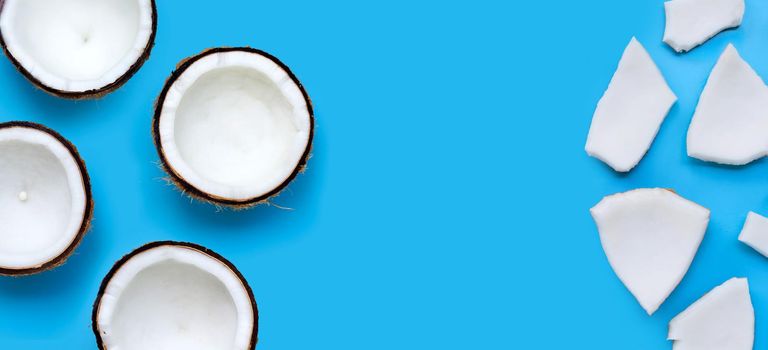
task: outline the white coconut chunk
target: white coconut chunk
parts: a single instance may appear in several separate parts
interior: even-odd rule
[[[650,189],[639,189],[606,197],[590,211],[596,223],[604,251],[613,270],[649,315],[654,313],[676,287],[686,273],[704,236],[709,219],[709,210],[668,190],[654,188]]]
[[[665,2],[666,24],[663,41],[678,52],[686,52],[700,45],[725,29],[738,27],[741,23],[745,10],[744,0],[674,0]]]
[[[101,349],[136,350],[156,349],[173,350],[238,350],[253,349],[256,342],[258,326],[258,317],[255,301],[246,282],[229,262],[202,247],[186,243],[170,242],[155,242],[147,245],[133,252],[118,262],[104,281],[95,304],[94,325],[98,344]]]
[[[14,122],[0,124],[0,274],[29,274],[48,268],[43,266],[60,264],[77,244],[84,233],[90,216],[90,199],[87,180],[74,150],[41,126],[29,123]]]
[[[765,217],[753,212],[749,212],[746,220],[738,239],[742,242],[746,244],[768,258],[768,218]]]
[[[588,154],[601,160],[618,172],[628,172],[637,165],[649,148],[668,112],[677,99],[650,56],[641,44],[633,37],[624,52],[617,69],[595,111],[585,147]]]
[[[702,160],[731,165],[743,165],[765,156],[768,146],[768,88],[754,70],[741,57],[733,45],[728,45],[712,71],[701,95],[688,131],[687,140],[687,151],[689,156]]]
[[[673,350],[753,350],[754,334],[754,312],[749,292],[748,282],[746,278],[732,278],[708,293],[670,321],[668,339],[673,341]]]
[[[148,54],[154,34],[154,5],[152,0],[4,0],[0,14],[0,30],[4,46],[16,65],[36,84],[47,91],[61,95],[85,93],[98,93],[124,80],[131,70],[135,71]]]
[[[224,204],[247,205],[266,199],[280,190],[300,171],[308,156],[312,135],[312,114],[309,102],[297,80],[278,60],[259,51],[245,48],[215,49],[193,58],[173,75],[161,96],[155,118],[156,141],[162,161],[177,183],[193,195]]]

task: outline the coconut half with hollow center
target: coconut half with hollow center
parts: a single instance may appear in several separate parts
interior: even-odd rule
[[[56,132],[41,125],[27,122],[7,122],[0,125],[0,275],[28,275],[44,271],[63,264],[73,252],[87,231],[92,216],[93,204],[89,179],[84,163],[73,145]]]
[[[291,71],[276,58],[262,51],[249,48],[217,48],[206,51],[183,62],[169,78],[158,99],[153,122],[154,141],[164,168],[182,191],[203,200],[234,207],[248,207],[265,201],[280,192],[304,167],[309,156],[313,135],[314,120],[311,102],[302,85]]]
[[[51,94],[66,98],[78,99],[99,97],[116,89],[126,82],[140,67],[148,57],[154,42],[157,25],[156,5],[153,0],[0,0],[0,42],[6,54],[19,71],[36,86]]]
[[[253,294],[245,279],[234,265],[221,256],[201,246],[189,243],[165,241],[147,244],[130,253],[117,262],[102,282],[93,310],[93,328],[99,349],[140,350],[151,349],[182,350],[242,350],[255,348],[258,331],[258,310]]]

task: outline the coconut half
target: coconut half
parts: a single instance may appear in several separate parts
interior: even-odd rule
[[[623,53],[617,69],[594,113],[585,148],[588,154],[603,161],[615,170],[621,172],[628,172],[637,165],[650,147],[660,127],[668,112],[677,99],[667,84],[664,78],[645,48],[633,37]]]
[[[679,53],[689,51],[705,42],[725,29],[738,27],[741,23],[745,10],[744,0],[672,0],[664,3],[666,16],[666,23],[663,41]]]
[[[258,309],[252,292],[245,279],[232,263],[210,250],[198,245],[187,243],[165,241],[147,244],[130,253],[118,261],[103,280],[93,309],[92,324],[99,349],[130,350],[162,349],[167,350],[242,350],[255,348],[258,331]]]
[[[744,278],[732,278],[708,293],[670,321],[668,339],[673,341],[673,350],[753,350],[754,336],[754,311],[749,291],[748,279]]]
[[[747,62],[743,60],[734,46],[729,44],[720,57],[712,71],[702,92],[689,128],[687,138],[687,151],[689,156],[702,160],[730,165],[743,165],[765,156],[768,149],[768,116],[768,88],[760,77]]]
[[[314,116],[310,99],[299,81],[287,67],[276,58],[262,51],[249,48],[217,48],[206,51],[183,62],[169,78],[158,99],[153,124],[154,139],[163,167],[182,191],[204,200],[235,207],[245,207],[257,204],[278,193],[303,169],[309,156],[313,135]]]
[[[73,145],[56,132],[41,125],[27,122],[0,123],[0,275],[26,275],[41,272],[63,264],[76,248],[87,231],[92,216],[93,204],[89,179],[84,163]]]
[[[676,287],[685,275],[696,253],[705,233],[709,219],[709,210],[680,196],[669,190],[656,188],[639,189],[606,197],[590,211],[597,225],[602,246],[613,270],[649,315],[654,313]]]
[[[0,3],[0,42],[6,54],[21,73],[35,85],[47,92],[60,97],[77,99],[99,97],[116,89],[132,77],[148,57],[154,42],[157,24],[155,0],[3,0]]]

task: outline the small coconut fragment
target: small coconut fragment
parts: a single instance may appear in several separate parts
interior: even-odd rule
[[[768,258],[768,218],[765,217],[753,212],[749,212],[742,230],[738,238],[740,241],[746,244]]]
[[[300,82],[286,66],[274,57],[262,51],[249,48],[217,48],[206,51],[183,62],[171,76],[164,87],[158,100],[153,123],[154,141],[163,166],[173,180],[183,191],[197,198],[217,204],[241,208],[264,202],[281,191],[305,167],[312,144],[314,120],[311,102]]]
[[[641,44],[633,37],[624,52],[614,75],[606,91],[600,100],[594,113],[585,149],[589,155],[601,160],[618,172],[627,172],[636,166],[650,147],[662,123],[671,107],[677,99],[650,56]]]
[[[92,215],[93,204],[89,179],[84,163],[73,145],[56,132],[41,125],[27,122],[0,123],[0,275],[26,275],[41,272],[63,264],[73,252],[87,231]]]
[[[190,243],[164,241],[150,243],[135,250],[118,261],[103,280],[93,310],[92,325],[99,349],[140,350],[155,349],[178,350],[247,350],[255,348],[258,332],[258,309],[251,289],[243,276],[232,263],[209,249]]]
[[[99,97],[118,88],[134,75],[149,56],[154,40],[157,24],[155,0],[1,0],[0,5],[0,42],[6,54],[18,70],[35,85],[46,92],[60,97],[78,99]]]
[[[709,219],[709,210],[666,189],[650,188],[635,190],[608,196],[590,210],[596,223],[604,251],[613,270],[649,315],[654,313],[676,287],[686,273],[704,236]]]
[[[745,5],[744,0],[674,0],[665,2],[666,24],[663,41],[679,53],[689,51],[705,42],[723,30],[740,26],[745,12]]]
[[[688,131],[687,140],[687,155],[701,160],[731,165],[743,165],[765,156],[768,146],[768,90],[763,81],[747,62],[742,59],[734,46],[729,44],[720,57],[710,75],[701,95]]]
[[[708,293],[670,321],[668,339],[673,341],[673,350],[753,350],[754,336],[754,311],[751,301],[748,282],[747,278],[732,278]]]

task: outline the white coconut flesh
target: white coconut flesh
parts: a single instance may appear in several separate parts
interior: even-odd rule
[[[668,86],[664,78],[648,53],[636,39],[632,38],[624,52],[617,69],[595,111],[585,147],[588,154],[601,160],[618,172],[628,172],[637,165],[649,148],[668,112],[677,99],[675,95]]]
[[[118,80],[139,60],[147,47],[153,31],[153,7],[150,0],[4,0],[0,20],[0,27],[7,49],[23,68],[42,84],[53,89],[68,92],[82,92],[101,89]]]
[[[105,349],[116,350],[140,350],[153,349],[176,350],[231,350],[250,349],[255,322],[255,316],[248,291],[236,274],[224,263],[198,250],[182,246],[163,245],[138,253],[125,262],[111,277],[100,299],[96,318],[99,334]]]
[[[709,219],[709,210],[668,190],[654,188],[650,189],[639,189],[606,197],[590,211],[597,225],[603,249],[613,270],[649,315],[654,313],[680,282],[688,269],[704,236]]]
[[[199,190],[215,198],[242,201],[266,195],[286,181],[294,172],[302,160],[310,140],[311,121],[307,103],[298,85],[280,65],[262,55],[241,51],[230,51],[210,54],[194,62],[173,82],[163,102],[158,129],[161,147],[168,164],[177,175]]]
[[[753,212],[749,212],[746,220],[738,239],[742,242],[746,244],[768,258],[768,218]]]
[[[673,349],[678,350],[753,350],[754,336],[754,311],[751,301],[748,282],[746,278],[733,278],[715,288],[694,303],[670,321],[668,339],[673,341]]]
[[[86,192],[82,174],[77,161],[67,147],[52,135],[36,129],[24,127],[8,127],[0,129],[0,239],[0,268],[16,270],[36,268],[59,257],[77,238],[86,215]]]
[[[731,165],[744,165],[764,156],[768,150],[768,113],[768,90],[763,81],[747,62],[743,60],[733,45],[728,45],[713,69],[698,102],[687,136],[687,151],[690,156],[701,160]]]
[[[725,29],[737,27],[741,24],[745,9],[744,0],[674,0],[665,2],[666,24],[663,41],[678,52],[686,52],[700,45]]]

